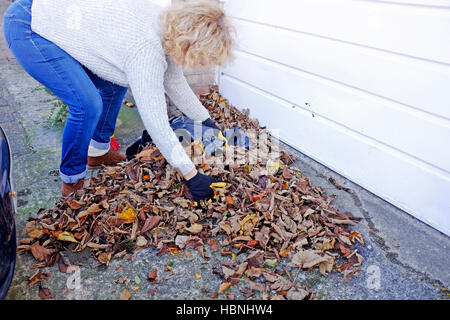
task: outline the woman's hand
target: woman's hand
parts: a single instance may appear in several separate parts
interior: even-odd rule
[[[202,122],[202,125],[210,127],[216,129],[220,131],[220,129],[214,121],[210,118],[207,119]]]
[[[224,141],[224,145],[227,146],[228,146],[228,142],[226,138],[223,134],[219,127],[217,125],[210,117],[202,122],[202,125],[210,127],[215,129],[218,130],[218,138]]]
[[[193,177],[186,181],[186,183],[194,199],[194,201],[198,202],[201,200],[207,200],[213,198],[214,192],[210,185],[215,182],[221,182],[216,178],[204,175],[198,172],[193,176]]]
[[[189,180],[194,177],[197,173],[198,172],[197,169],[194,168],[194,169],[185,175],[184,174],[184,179],[187,180]]]

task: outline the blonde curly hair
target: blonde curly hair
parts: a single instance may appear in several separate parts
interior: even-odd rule
[[[235,42],[233,35],[235,31],[226,17],[224,10],[221,8],[217,2],[210,0],[193,1],[181,2],[173,4],[165,9],[160,16],[160,20],[162,39],[162,44],[166,55],[168,55],[175,64],[195,68],[199,63],[211,66],[224,64],[233,58],[232,52]]]

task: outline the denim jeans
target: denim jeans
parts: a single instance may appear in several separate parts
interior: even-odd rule
[[[32,0],[16,0],[7,8],[3,21],[3,30],[6,41],[17,61],[27,73],[50,90],[59,98],[67,104],[69,112],[63,132],[60,170],[60,176],[65,183],[74,183],[80,179],[85,177],[89,146],[99,149],[108,150],[110,145],[110,137],[113,135],[117,118],[127,87],[123,87],[100,78],[59,47],[31,30],[31,12]]]

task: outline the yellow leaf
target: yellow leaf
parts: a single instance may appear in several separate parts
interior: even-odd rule
[[[266,265],[272,267],[276,267],[278,263],[277,260],[278,259],[266,259],[264,263]]]
[[[291,250],[291,248],[287,248],[280,251],[280,256],[285,257],[285,258],[288,257],[289,254]]]
[[[231,231],[231,227],[230,225],[223,222],[218,224],[220,225],[219,226],[229,235],[230,235],[232,230]]]
[[[322,245],[322,248],[321,249],[325,251],[325,250],[329,250],[334,249],[335,241],[337,239],[333,238],[330,242],[330,240],[325,240]]]
[[[123,219],[130,221],[132,221],[136,219],[137,215],[135,209],[127,205],[127,208],[120,213],[119,212],[119,216]]]
[[[219,188],[223,188],[227,186],[227,183],[225,182],[213,182],[215,183],[211,183],[210,186],[211,188],[215,188],[215,187]]]
[[[278,161],[274,161],[270,159],[268,159],[266,164],[266,168],[269,173],[269,174],[273,175],[277,172],[280,167],[280,163]]]
[[[223,145],[228,146],[228,141],[226,137],[225,138],[220,130],[218,136],[219,139],[224,141],[226,143]]]
[[[80,243],[75,239],[73,234],[67,231],[65,231],[58,234],[57,239],[58,240],[63,241],[67,241],[69,242]]]
[[[258,221],[258,219],[256,216],[256,214],[248,214],[239,222],[241,226],[241,234],[247,231],[247,232],[252,230]]]
[[[195,154],[201,154],[203,153],[204,145],[201,141],[200,139],[199,139],[192,142],[191,145]]]
[[[202,277],[200,274],[196,274],[195,276],[198,280],[199,279]]]

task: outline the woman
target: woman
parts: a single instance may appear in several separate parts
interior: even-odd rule
[[[15,0],[6,11],[3,23],[4,35],[10,49],[24,70],[50,90],[68,105],[69,113],[63,133],[60,173],[62,180],[61,194],[66,196],[82,187],[87,166],[113,165],[125,160],[125,156],[110,148],[110,138],[113,134],[118,113],[127,88],[131,88],[144,124],[152,139],[166,160],[182,174],[195,200],[206,199],[213,195],[209,184],[217,180],[198,172],[169,125],[165,97],[165,92],[182,112],[191,119],[214,125],[208,112],[199,101],[188,85],[182,71],[182,66],[218,65],[230,58],[233,42],[224,12],[215,1],[182,2],[163,9],[147,0]]]

